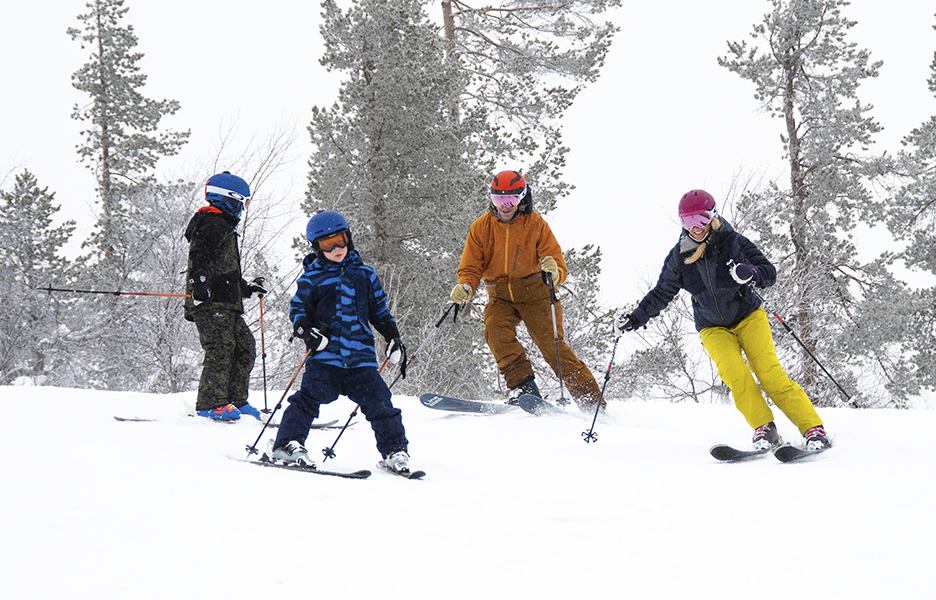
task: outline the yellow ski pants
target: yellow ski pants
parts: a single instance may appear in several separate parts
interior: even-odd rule
[[[822,423],[811,401],[802,388],[790,379],[781,366],[777,356],[767,315],[763,310],[757,309],[733,328],[716,327],[706,328],[700,332],[703,345],[716,366],[719,376],[731,391],[736,406],[751,427],[755,429],[774,420],[772,412],[754,378],[756,376],[761,388],[774,403],[798,428],[801,434]]]

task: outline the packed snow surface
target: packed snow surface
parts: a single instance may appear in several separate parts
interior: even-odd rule
[[[809,598],[835,599],[932,598],[936,587],[934,454],[925,449],[936,428],[936,411],[820,409],[835,447],[811,462],[783,465],[771,457],[738,464],[717,464],[707,452],[716,442],[748,447],[751,432],[733,406],[611,401],[608,418],[596,424],[597,442],[583,442],[591,419],[575,414],[536,418],[519,410],[496,416],[459,415],[425,408],[413,397],[394,397],[404,414],[413,466],[429,473],[423,481],[407,481],[376,469],[377,453],[368,423],[359,417],[334,448],[337,456],[320,467],[338,470],[372,469],[369,480],[349,480],[259,467],[235,461],[260,435],[262,424],[248,417],[228,426],[184,415],[184,403],[194,404],[194,394],[154,395],[40,387],[0,387],[3,440],[8,450],[0,471],[3,493],[0,577],[5,599],[121,598],[338,599],[690,598],[694,599]],[[335,442],[337,430],[312,430],[306,445],[315,458]],[[345,398],[323,408],[322,419],[346,421],[355,406]],[[800,441],[794,427],[777,412],[779,431],[789,441]],[[116,422],[114,415],[156,418],[156,422]],[[263,407],[263,392],[253,391],[251,403]],[[281,391],[267,395],[272,408]]]

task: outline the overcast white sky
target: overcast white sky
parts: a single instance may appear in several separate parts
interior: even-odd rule
[[[612,12],[611,20],[621,27],[599,81],[584,91],[565,118],[565,141],[571,149],[565,179],[578,188],[548,217],[564,249],[596,242],[604,251],[602,288],[607,305],[634,304],[646,290],[646,279],[655,279],[667,250],[675,243],[678,227],[674,214],[679,197],[689,189],[702,187],[722,199],[737,176],[784,177],[779,122],[758,111],[751,84],[717,65],[716,57],[726,55],[726,41],[744,40],[771,6],[766,0],[676,0],[638,3],[625,0],[625,7]],[[153,99],[178,99],[182,110],[164,121],[166,128],[192,130],[191,140],[179,157],[160,162],[159,175],[167,178],[211,171],[223,136],[229,136],[227,157],[247,151],[280,126],[294,129],[293,162],[271,184],[278,196],[295,198],[296,210],[304,192],[310,146],[306,130],[312,106],[333,103],[338,79],[322,70],[318,2],[306,0],[230,1],[184,0],[125,0],[130,9],[124,22],[134,25],[148,83],[142,92]],[[5,26],[0,41],[0,78],[5,88],[0,100],[0,185],[8,189],[13,175],[28,167],[55,194],[63,215],[80,221],[79,239],[93,223],[93,179],[74,153],[82,125],[70,119],[72,107],[87,100],[71,87],[70,77],[88,57],[65,32],[86,9],[84,0],[0,3],[0,20]],[[849,38],[885,62],[880,77],[859,89],[860,99],[875,106],[873,114],[886,130],[877,138],[881,149],[898,150],[900,138],[936,113],[936,102],[925,84],[936,47],[936,6],[920,0],[855,0],[844,14],[858,23]],[[487,181],[478,183],[482,198]]]

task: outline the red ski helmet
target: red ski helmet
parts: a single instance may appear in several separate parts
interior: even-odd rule
[[[499,207],[517,205],[517,215],[530,214],[532,210],[532,193],[522,174],[517,171],[509,170],[500,172],[492,179],[490,191],[491,209],[495,211]]]
[[[715,200],[713,196],[704,190],[697,189],[689,191],[683,195],[679,203],[679,217],[694,215],[715,211]]]
[[[493,179],[491,185],[491,195],[521,195],[525,193],[527,185],[523,176],[517,171],[503,171],[497,174]]]

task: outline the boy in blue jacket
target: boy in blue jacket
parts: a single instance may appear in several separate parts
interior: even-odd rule
[[[313,216],[308,223],[306,235],[315,252],[304,259],[304,272],[297,282],[297,291],[291,302],[290,313],[296,337],[301,338],[312,352],[308,358],[299,391],[290,396],[274,444],[272,458],[288,464],[313,465],[304,444],[314,419],[318,417],[320,405],[330,403],[343,394],[357,404],[374,431],[378,449],[387,468],[404,473],[409,471],[408,443],[399,409],[392,406],[390,390],[378,372],[373,333],[368,324],[372,324],[388,343],[386,353],[392,363],[401,363],[401,373],[405,379],[406,352],[395,321],[388,308],[387,296],[375,271],[364,263],[353,245],[350,229],[343,216],[333,211],[322,211]]]

